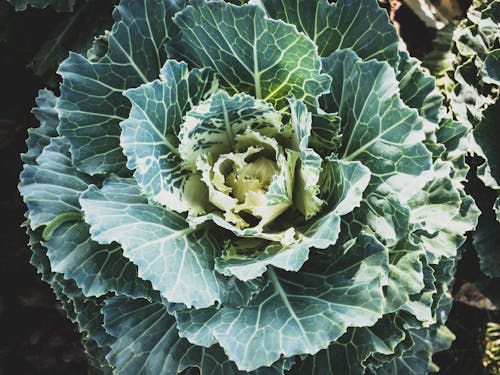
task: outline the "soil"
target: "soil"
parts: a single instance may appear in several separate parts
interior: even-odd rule
[[[0,254],[0,375],[47,375],[68,374],[77,375],[87,373],[87,362],[79,341],[80,335],[66,317],[60,305],[55,299],[48,285],[42,282],[29,262],[30,252],[26,245],[27,239],[20,225],[24,220],[25,207],[17,191],[18,176],[22,167],[18,153],[25,151],[26,130],[37,123],[30,113],[37,91],[45,85],[26,67],[36,50],[57,26],[65,15],[48,10],[29,10],[25,12],[10,15],[8,23],[0,26],[0,36],[8,29],[7,41],[0,41],[0,69],[3,97],[0,101],[0,169],[2,175],[0,207],[3,217],[0,238],[3,248]],[[458,337],[450,350],[434,357],[442,369],[439,374],[487,374],[481,363],[482,337],[486,321],[499,321],[498,313],[455,302],[448,323]],[[412,55],[420,58],[430,49],[434,31],[427,29],[406,7],[402,6],[392,14]],[[480,276],[477,257],[469,246],[458,269],[456,287],[468,281],[476,281]]]

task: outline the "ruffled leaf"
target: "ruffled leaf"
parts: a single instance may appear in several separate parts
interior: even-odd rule
[[[208,348],[192,345],[185,339],[179,337],[174,317],[169,315],[163,304],[159,302],[152,303],[142,299],[132,299],[118,296],[107,299],[103,312],[104,316],[104,326],[109,333],[115,337],[116,341],[112,343],[107,358],[114,369],[114,374],[135,374],[139,375],[154,374],[176,374],[191,368],[198,368],[200,372],[221,375],[257,375],[261,374],[276,375],[283,374],[283,370],[289,366],[289,361],[279,361],[271,367],[263,368],[251,373],[239,371],[234,363],[230,361],[219,346],[213,346]]]
[[[115,23],[108,37],[108,46],[106,54],[97,61],[91,61],[83,56],[73,53],[60,65],[58,72],[62,77],[61,94],[57,107],[61,123],[59,127],[60,134],[67,137],[71,145],[72,160],[76,168],[91,175],[108,173],[120,170],[126,163],[120,147],[120,130],[119,123],[127,118],[130,108],[130,102],[122,95],[125,90],[153,80],[158,77],[165,55],[163,45],[167,37],[172,34],[175,26],[170,20],[173,15],[184,6],[184,0],[168,0],[156,2],[139,2],[131,0],[123,0],[113,13]]]
[[[124,154],[128,157],[127,167],[135,171],[134,176],[145,195],[152,201],[165,205],[168,209],[180,212],[199,212],[204,210],[203,185],[199,179],[183,166],[178,149],[179,145],[178,134],[186,112],[213,93],[218,84],[212,71],[207,69],[189,71],[186,64],[168,60],[161,70],[161,80],[157,80],[134,89],[127,90],[124,94],[133,104],[129,118],[121,123],[122,130],[120,141]]]
[[[340,217],[350,212],[360,205],[364,191],[370,178],[369,170],[357,162],[345,162],[329,157],[325,162],[325,177],[322,182],[327,207],[323,213],[303,224],[292,227],[297,240],[289,244],[283,244],[252,239],[231,241],[221,257],[216,258],[216,269],[226,275],[234,275],[244,281],[263,275],[269,265],[289,271],[298,271],[308,258],[311,248],[325,249],[336,243],[340,230]]]
[[[388,268],[387,250],[371,236],[360,236],[345,249],[338,248],[331,260],[320,259],[308,264],[298,273],[283,272],[277,273],[270,268],[267,275],[271,282],[270,286],[266,289],[244,309],[231,308],[190,310],[178,312],[177,317],[180,334],[194,344],[208,347],[217,342],[223,347],[229,358],[235,362],[239,368],[246,371],[271,364],[283,355],[287,357],[292,355],[308,353],[313,354],[327,347],[333,341],[337,339],[350,327],[372,326],[382,315],[383,296],[382,287],[387,276]]]
[[[291,93],[298,99],[314,106],[318,96],[327,91],[330,81],[329,77],[320,73],[321,64],[315,44],[304,35],[297,32],[296,28],[283,22],[267,18],[263,10],[256,6],[250,5],[236,6],[222,2],[195,0],[191,5],[175,16],[174,21],[181,31],[176,37],[169,41],[168,48],[175,54],[199,67],[212,67],[221,77],[221,83],[235,93],[245,92],[259,99],[264,99],[274,104],[278,109],[286,106],[286,96]]]
[[[398,59],[398,34],[390,22],[386,11],[380,8],[376,2],[371,0],[359,0],[355,2],[347,0],[337,0],[334,4],[324,0],[315,1],[311,3],[298,0],[252,0],[251,3],[260,4],[267,12],[269,16],[297,26],[298,30],[303,32],[310,37],[318,47],[320,56],[326,57],[336,50],[348,48],[354,51],[364,60],[376,59],[382,61],[387,61],[394,65]]]
[[[138,266],[139,276],[152,283],[153,288],[157,290],[171,302],[184,304],[188,306],[207,307],[221,300],[219,284],[213,269],[213,259],[219,245],[206,229],[196,231],[189,227],[183,217],[160,206],[149,204],[134,180],[112,176],[106,180],[101,189],[92,184],[82,195],[80,202],[93,239],[102,244],[120,243],[125,256]]]
[[[51,269],[69,279],[74,280],[85,296],[102,296],[111,291],[133,296],[147,296],[150,291],[150,285],[137,277],[137,267],[122,256],[122,250],[116,245],[108,247],[102,246],[91,240],[88,226],[83,222],[79,198],[81,194],[95,180],[78,171],[72,166],[67,143],[62,137],[52,138],[33,165],[26,165],[21,175],[20,191],[29,209],[30,227],[34,229],[43,227],[44,245],[48,249],[47,254],[51,262]],[[41,142],[35,150],[42,145],[45,138],[41,138]]]

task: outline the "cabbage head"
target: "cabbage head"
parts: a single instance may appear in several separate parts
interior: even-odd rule
[[[399,37],[376,0],[315,0],[208,1],[204,0],[122,0],[113,13],[114,27],[96,40],[86,56],[72,53],[57,69],[62,78],[59,97],[42,89],[34,112],[42,126],[30,130],[19,189],[28,208],[26,224],[33,253],[32,261],[67,309],[69,318],[78,325],[94,372],[108,374],[285,374],[419,374],[438,370],[431,360],[433,352],[446,349],[454,336],[444,325],[450,306],[448,287],[465,233],[476,225],[477,207],[461,186],[467,172],[462,140],[470,130],[447,117],[434,81],[412,57],[398,49]]]

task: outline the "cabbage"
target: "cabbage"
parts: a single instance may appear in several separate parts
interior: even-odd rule
[[[59,97],[41,90],[35,112],[42,126],[30,130],[19,189],[28,208],[27,225],[33,252],[32,262],[67,308],[69,318],[78,323],[91,363],[97,372],[123,374],[174,374],[198,368],[202,373],[225,374],[337,373],[362,374],[422,373],[438,370],[431,360],[432,352],[447,349],[453,336],[444,325],[450,304],[448,289],[465,232],[475,227],[478,210],[461,185],[467,171],[462,140],[470,130],[447,117],[434,81],[409,54],[398,50],[398,35],[375,0],[347,1],[260,0],[241,5],[220,1],[193,0],[122,1],[114,13],[113,29],[98,39],[87,57],[72,52],[57,70],[63,79]]]

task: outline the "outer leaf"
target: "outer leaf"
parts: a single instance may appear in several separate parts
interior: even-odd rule
[[[431,234],[435,233],[452,224],[453,220],[459,213],[461,202],[461,197],[459,191],[453,186],[453,182],[449,176],[450,170],[448,165],[445,164],[436,166],[436,172],[433,180],[427,183],[422,190],[413,196],[408,203],[411,208],[410,213],[410,222],[415,225],[415,229],[423,229]]]
[[[498,119],[500,115],[500,100],[499,100],[485,111],[483,120],[475,127],[473,132],[475,140],[479,144],[481,148],[479,151],[481,155],[486,159],[490,174],[493,179],[492,183],[487,185],[496,189],[497,189],[500,183],[500,151],[497,143],[492,135],[498,133]]]
[[[484,62],[483,70],[484,80],[487,83],[493,84],[500,85],[500,49],[495,49],[489,53]]]
[[[103,310],[105,320],[104,325],[107,331],[116,338],[107,357],[110,363],[114,368],[114,374],[135,374],[139,375],[152,374],[176,374],[195,366],[203,373],[226,375],[249,374],[238,370],[234,363],[230,362],[220,347],[216,346],[206,348],[193,345],[178,336],[175,319],[168,314],[164,306],[158,302],[151,303],[141,299],[132,299],[124,297],[111,297],[106,301],[106,305]],[[263,368],[251,373],[255,375],[262,374],[275,375],[282,374],[286,365],[284,361],[280,361],[271,368]]]
[[[67,313],[70,320],[77,325],[78,330],[82,333],[82,343],[86,351],[89,358],[90,365],[96,369],[99,374],[111,374],[111,369],[105,358],[109,350],[108,346],[111,340],[111,336],[106,333],[102,326],[102,317],[100,312],[101,304],[97,299],[84,297],[81,291],[73,281],[65,280],[62,275],[51,271],[49,260],[46,255],[45,250],[40,243],[41,238],[39,232],[35,232],[28,230],[32,252],[31,263],[36,267],[42,278],[46,282],[51,286],[57,298],[62,304]]]
[[[77,170],[72,166],[69,153],[69,147],[62,137],[52,138],[36,160],[37,164],[26,165],[21,175],[20,190],[29,209],[30,223],[32,230],[44,226],[44,235],[53,270],[68,279],[73,279],[86,296],[101,296],[113,291],[133,296],[143,296],[149,293],[150,285],[137,278],[137,267],[123,258],[120,247],[115,246],[108,248],[91,241],[88,227],[82,220],[81,208],[78,201],[81,194],[95,180]],[[34,139],[41,141],[28,153],[34,157],[46,140],[46,132],[54,131],[46,121]],[[43,113],[51,113],[42,107]]]
[[[418,375],[430,372],[435,372],[440,369],[432,362],[432,355],[434,351],[439,351],[447,349],[450,345],[455,336],[443,325],[441,326],[435,326],[418,330],[410,330],[409,333],[416,344],[409,350],[403,353],[402,357],[397,357],[390,362],[376,369],[374,369],[369,373],[379,375],[389,375],[402,373],[412,375]]]
[[[324,108],[330,112],[338,111],[342,119],[343,141],[341,152],[344,160],[359,160],[370,169],[372,176],[367,192],[367,196],[360,209],[356,211],[353,217],[346,218],[352,237],[362,228],[369,228],[388,244],[394,244],[407,232],[409,221],[409,209],[402,204],[426,182],[421,173],[431,169],[431,155],[421,141],[424,139],[423,123],[415,111],[405,106],[399,97],[398,82],[393,70],[385,63],[380,63],[375,61],[363,62],[351,50],[336,51],[324,60],[324,70],[330,74],[336,83],[331,89],[331,93],[323,98]],[[415,179],[419,174],[421,178]]]
[[[425,254],[421,246],[414,245],[409,241],[402,241],[392,252],[390,259],[390,263],[389,280],[386,293],[385,313],[396,312],[410,301],[410,295],[418,293],[424,288],[423,258]]]
[[[221,2],[197,0],[174,18],[181,31],[168,45],[170,49],[183,58],[199,67],[209,66],[216,70],[222,80],[222,84],[229,87],[234,92],[245,92],[259,99],[264,99],[274,104],[278,109],[287,105],[285,98],[287,94],[293,94],[296,98],[314,106],[317,97],[327,91],[330,81],[326,75],[320,73],[321,64],[315,44],[302,34],[298,33],[295,27],[265,17],[265,13],[258,7],[249,5],[237,6]]]
[[[333,77],[336,83],[331,89],[331,94],[325,97],[326,110],[330,112],[338,111],[342,121],[343,133],[342,160],[359,160],[370,169],[372,176],[371,185],[376,186],[386,183],[378,189],[397,191],[406,184],[411,183],[419,175],[431,167],[430,153],[421,142],[424,137],[422,120],[418,116],[415,110],[411,110],[402,103],[398,96],[398,82],[393,71],[387,64],[374,61],[362,62],[353,51],[343,50],[334,53],[324,60],[324,70]]]
[[[35,164],[35,161],[41,153],[43,149],[50,143],[50,139],[57,136],[57,127],[59,123],[57,113],[54,108],[56,103],[57,98],[50,90],[40,90],[36,99],[37,107],[33,108],[32,112],[40,123],[39,128],[32,128],[28,129],[27,150],[21,157],[22,161],[26,164]]]
[[[189,178],[192,172],[183,167],[178,148],[179,144],[178,135],[183,118],[187,111],[201,100],[207,98],[218,85],[211,70],[207,69],[189,71],[186,63],[179,63],[173,60],[168,60],[161,70],[161,80],[157,80],[135,89],[129,89],[124,94],[132,102],[132,109],[129,118],[122,123],[121,145],[124,153],[128,159],[127,167],[135,171],[134,176],[145,195],[153,201],[163,204],[171,210],[182,212],[189,210],[194,210],[201,205],[196,200],[200,195],[200,183],[196,184],[195,180]]]
[[[434,233],[419,233],[417,242],[422,242],[426,251],[428,260],[430,264],[437,264],[441,258],[446,258],[455,257],[457,253],[457,249],[464,244],[466,238],[464,235],[465,232],[473,230],[476,226],[480,212],[474,201],[471,197],[461,193],[461,204],[459,212],[447,226],[438,232]]]
[[[47,255],[51,263],[51,270],[63,274],[65,278],[75,280],[85,296],[101,296],[111,292],[138,297],[149,297],[151,293],[151,285],[138,278],[137,267],[123,256],[122,249],[117,245],[103,246],[91,240],[88,225],[81,221],[69,223],[64,223],[54,231],[49,241],[45,242],[44,246],[48,249]]]
[[[477,7],[471,7],[467,15],[467,19],[460,24],[454,35],[455,46],[458,51],[457,61],[459,65],[455,67],[454,79],[456,84],[450,96],[450,104],[456,118],[461,122],[473,126],[480,122],[485,108],[498,98],[498,91],[494,87],[499,85],[496,80],[489,77],[487,66],[485,69],[485,61],[490,53],[494,55],[488,61],[494,61],[495,49],[498,49],[500,41],[499,36],[500,4],[498,0],[485,3],[479,3]]]
[[[134,180],[111,176],[100,189],[93,185],[84,192],[80,200],[93,239],[102,244],[117,242],[122,246],[125,256],[137,265],[140,277],[151,282],[154,288],[160,291],[170,302],[181,303],[199,308],[210,306],[216,301],[221,301],[219,285],[213,270],[213,259],[219,245],[206,230],[195,231],[187,225],[183,217],[162,207],[149,204],[140,191]]]
[[[29,210],[30,227],[34,229],[44,226],[56,226],[62,222],[81,218],[81,213],[78,201],[80,194],[93,182],[92,178],[75,170],[69,156],[68,145],[62,137],[51,138],[49,143],[37,159],[38,165],[26,165],[20,176],[21,183],[19,189]]]
[[[473,242],[479,256],[481,269],[484,273],[490,277],[500,277],[500,252],[498,248],[498,244],[500,240],[500,224],[492,214],[484,213],[480,218],[478,227],[473,236]]]
[[[432,49],[429,53],[424,56],[423,64],[438,81],[438,86],[446,88],[450,84],[446,78],[447,73],[453,69],[453,65],[456,55],[452,52],[453,42],[453,33],[457,25],[453,23],[449,23],[448,25],[437,31],[436,38],[433,40]]]
[[[273,363],[282,355],[287,356],[306,353],[315,353],[325,348],[344,333],[348,327],[371,326],[380,317],[383,301],[382,286],[387,275],[387,251],[372,236],[361,236],[349,249],[338,249],[330,261],[322,259],[307,263],[300,273],[276,273],[270,268],[267,275],[271,281],[271,285],[265,290],[244,309],[224,308],[217,310],[213,308],[178,312],[177,317],[180,334],[196,345],[209,346],[217,342],[222,346],[230,359],[236,362],[241,370],[250,370]]]
[[[385,315],[371,327],[351,328],[340,338],[326,349],[319,352],[313,356],[308,356],[302,363],[300,369],[297,373],[316,375],[329,374],[346,374],[344,375],[364,374],[366,367],[364,363],[369,356],[373,353],[378,353],[391,354],[396,350],[396,346],[404,339],[404,331],[398,326],[394,315]]]
[[[426,131],[432,131],[439,122],[440,116],[440,111],[442,110],[443,96],[435,87],[435,78],[425,73],[420,67],[420,63],[417,59],[410,57],[408,53],[404,52],[400,52],[401,59],[398,66],[397,79],[399,82],[400,97],[406,105],[417,110],[422,117],[430,124],[426,124]]]
[[[297,26],[298,30],[309,36],[319,48],[319,55],[323,57],[329,56],[335,50],[347,48],[353,51],[364,60],[376,59],[382,61],[388,61],[391,65],[395,65],[398,59],[398,43],[399,39],[396,31],[389,21],[388,13],[379,7],[375,0],[360,0],[355,2],[347,0],[338,0],[334,3],[330,3],[326,0],[320,0],[312,2],[301,0],[252,0],[251,3],[261,4],[271,18],[280,19],[290,24]]]
[[[169,20],[184,4],[184,0],[172,0],[139,2],[131,0],[123,0],[113,13],[115,23],[109,36],[107,53],[97,62],[93,62],[80,55],[72,53],[60,66],[58,72],[63,78],[60,97],[57,107],[61,122],[59,132],[70,140],[73,163],[78,169],[90,174],[108,173],[119,170],[124,164],[124,158],[119,145],[120,121],[125,120],[130,109],[130,104],[122,94],[125,90],[153,80],[157,77],[165,57],[162,46],[167,36],[171,34],[174,26]]]

